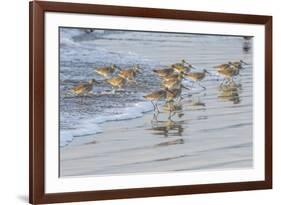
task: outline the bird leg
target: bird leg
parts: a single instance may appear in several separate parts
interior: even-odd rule
[[[112,87],[112,94],[115,94],[116,92],[116,91],[115,87]]]
[[[170,110],[168,120],[173,122],[172,118],[175,114],[175,112],[171,111]]]
[[[83,94],[81,96],[81,100],[80,102],[82,105],[85,98],[85,94]]]
[[[226,82],[225,81],[225,85],[229,85],[229,84],[231,80],[231,78],[228,78]]]
[[[203,86],[199,83],[198,83],[200,87],[204,89],[205,91],[206,89],[207,88]]]
[[[152,100],[151,102],[152,104],[154,109],[154,113],[156,111],[156,107],[154,103],[153,102]]]
[[[158,122],[158,113],[154,113],[153,115],[153,119],[151,120],[152,124],[154,121]]]
[[[194,85],[194,81],[193,80],[191,87],[192,89]]]
[[[171,110],[170,110],[168,119],[170,120],[172,116],[171,115]]]
[[[179,99],[179,103],[180,102],[184,99],[182,95],[181,95]]]
[[[225,82],[225,77],[220,85],[220,88]]]
[[[160,111],[157,104],[157,102],[156,100],[155,106],[158,112],[159,114],[160,112]]]

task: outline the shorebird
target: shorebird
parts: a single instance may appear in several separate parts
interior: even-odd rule
[[[162,90],[154,91],[144,96],[143,96],[146,100],[150,100],[154,108],[154,112],[155,111],[157,110],[159,112],[160,112],[157,104],[159,102],[157,101],[166,100],[167,98],[167,93],[172,93],[169,89],[166,89]],[[155,100],[155,104],[154,102]]]
[[[162,82],[162,86],[168,89],[175,89],[180,88],[182,82],[180,81],[182,80],[177,79],[173,80],[173,79],[169,80],[165,80]]]
[[[166,99],[167,91],[165,90],[157,90],[159,91],[155,91],[148,94],[144,96],[143,96],[146,100],[150,100],[154,108],[154,111],[158,110],[156,111],[160,112],[157,104],[159,102],[157,101],[164,100]],[[155,104],[154,102],[155,100]]]
[[[229,81],[233,81],[233,77],[239,75],[240,71],[242,68],[242,64],[247,64],[243,61],[241,60],[239,61],[233,62],[229,62],[228,66],[221,66],[216,68],[217,73],[225,78],[222,82],[221,85],[224,84],[225,80]]]
[[[163,77],[168,76],[174,73],[174,69],[172,68],[165,68],[163,69],[154,69],[153,72],[160,77]]]
[[[230,62],[230,64],[238,68],[238,69],[242,69],[243,68],[242,65],[248,65],[248,63],[247,63],[242,60],[238,61],[232,62]]]
[[[208,71],[204,69],[202,72],[193,72],[187,73],[184,75],[193,81],[196,82],[198,82],[199,85],[201,87],[205,90],[206,88],[199,83],[199,81],[203,80],[208,72],[209,75],[209,72]]]
[[[186,61],[184,60],[182,60],[182,63],[180,63],[172,64],[171,66],[174,70],[174,71],[179,73],[182,72],[190,72],[190,71],[192,67],[190,64],[186,63]],[[187,64],[187,66],[184,65]]]
[[[179,72],[181,73],[172,73],[172,74],[161,77],[161,78],[163,81],[172,80],[182,80],[184,77],[184,72]]]
[[[171,102],[177,99],[179,99],[180,102],[183,99],[181,95],[182,91],[182,88],[189,90],[190,90],[190,89],[186,87],[181,84],[179,88],[171,89],[167,90],[170,92],[167,92],[166,96],[166,100],[167,102]]]
[[[183,59],[183,60],[180,61],[182,62],[173,64],[172,63],[171,67],[180,67],[185,65],[186,64],[188,63]]]
[[[136,78],[137,73],[142,73],[139,70],[139,66],[137,65],[133,66],[135,67],[125,70],[124,69],[119,71],[118,76],[119,76],[129,81],[135,81],[135,76]]]
[[[91,92],[92,92],[93,88],[94,83],[95,84],[99,84],[101,83],[95,80],[96,79],[92,79],[87,82],[89,83],[80,84],[76,86],[71,89],[71,92],[77,95],[81,95],[82,96],[81,100],[81,104],[83,101],[83,96],[84,98],[86,93],[87,94]]]
[[[96,79],[92,79],[87,82],[89,83],[80,84],[72,88],[71,91],[72,92],[75,94],[79,95],[81,94],[85,94],[91,92],[92,92],[93,86],[95,84],[99,84],[101,83],[95,80]]]
[[[215,70],[223,70],[228,68],[232,66],[237,67],[239,69],[241,69],[243,64],[245,65],[249,65],[242,60],[238,61],[234,61],[234,62],[229,61],[229,62],[225,64],[221,64],[213,67],[217,69]]]
[[[120,89],[121,88],[125,85],[126,81],[127,80],[119,76],[115,76],[109,79],[104,80],[111,85],[113,89],[118,88]]]
[[[182,80],[184,77],[185,73],[183,72],[179,73],[176,73],[169,75],[166,76],[161,78],[162,80],[162,86],[166,87],[164,88],[173,89],[180,88]]]
[[[100,75],[106,78],[110,77],[114,73],[116,69],[120,69],[114,64],[110,65],[112,66],[102,67],[96,68],[96,70],[95,71]]]
[[[227,63],[214,66],[215,69],[218,70],[222,70],[228,68],[231,64],[231,62],[229,62]]]
[[[224,67],[226,68],[222,69],[223,68],[217,69],[217,73],[225,78],[221,84],[221,86],[224,82],[226,78],[228,82],[229,81],[231,81],[229,80],[233,81],[233,77],[239,74],[239,70],[238,67],[232,66],[227,66],[229,67]]]

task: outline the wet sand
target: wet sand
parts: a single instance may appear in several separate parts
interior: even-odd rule
[[[88,97],[83,105],[80,98],[63,98],[60,103],[61,114],[60,123],[62,131],[60,137],[63,142],[65,130],[72,135],[66,146],[60,147],[60,176],[109,175],[161,172],[233,169],[251,168],[253,164],[253,130],[252,65],[252,50],[245,50],[245,40],[241,37],[208,36],[200,35],[161,34],[120,32],[118,33],[110,32],[98,38],[93,35],[86,34],[79,37],[81,41],[75,41],[70,44],[64,44],[61,57],[61,93],[73,86],[68,80],[74,80],[74,85],[89,76],[99,77],[93,74],[93,65],[108,65],[113,62],[120,66],[128,67],[134,64],[140,64],[142,73],[137,78],[138,86],[130,85],[124,89],[130,93],[120,93],[113,95],[96,95]],[[195,84],[191,91],[184,91],[183,96],[182,107],[169,121],[167,113],[161,113],[153,121],[153,111],[147,113],[140,117],[130,109],[120,112],[120,110],[144,101],[142,96],[147,93],[160,88],[160,80],[153,74],[152,69],[178,62],[183,58],[192,64],[200,70],[206,69],[212,74],[200,83],[208,89],[202,90],[199,85]],[[223,79],[217,77],[213,66],[223,63],[242,59],[248,63],[235,80],[236,84],[229,88],[222,89],[219,86]],[[96,117],[104,118],[103,114],[108,119],[116,119],[116,114],[123,118],[118,121],[112,121],[104,120],[102,124],[91,121]],[[95,93],[110,88],[106,85],[102,84],[94,89]],[[184,81],[185,86],[190,86],[190,82]],[[92,133],[85,137],[85,133]],[[93,134],[101,130],[101,133]]]
[[[102,133],[90,136],[76,137],[68,146],[61,148],[60,155],[61,153],[61,171],[60,176],[102,175],[128,174],[126,173],[143,173],[198,170],[238,168],[240,169],[252,167],[253,163],[252,154],[252,128],[251,120],[252,114],[251,106],[244,106],[251,102],[251,97],[242,93],[239,97],[243,99],[243,103],[237,103],[237,96],[227,95],[223,96],[216,86],[210,87],[208,92],[202,91],[192,96],[186,96],[182,103],[182,111],[176,114],[169,121],[167,112],[161,113],[155,119],[152,112],[145,113],[143,117],[131,120],[115,121],[105,123],[101,125]],[[212,98],[217,98],[216,103]]]

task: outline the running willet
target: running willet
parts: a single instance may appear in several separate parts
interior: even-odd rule
[[[152,92],[144,96],[143,96],[146,100],[150,100],[154,108],[154,112],[155,111],[157,110],[159,112],[160,112],[157,104],[159,102],[157,101],[166,100],[167,96],[167,92],[172,92],[167,89],[163,90],[160,90]],[[155,100],[155,104],[154,102]]]
[[[218,70],[222,70],[228,68],[231,64],[231,62],[229,62],[227,63],[214,66],[215,69]]]
[[[220,68],[221,69],[217,69],[217,73],[225,78],[223,82],[220,84],[223,84],[226,78],[228,82],[229,81],[231,81],[229,80],[233,81],[233,78],[234,76],[239,74],[239,69],[237,67],[233,66],[228,66],[230,67],[225,67],[224,69]]]
[[[95,80],[96,79],[92,79],[87,82],[89,83],[80,84],[76,86],[71,89],[71,92],[77,95],[81,95],[82,99],[81,97],[81,104],[83,101],[83,96],[84,98],[86,93],[87,94],[91,92],[92,92],[93,88],[94,83],[95,84],[99,84],[101,83]]]
[[[186,64],[188,63],[183,59],[183,60],[180,61],[182,62],[173,64],[172,63],[171,67],[180,67],[185,65]]]
[[[164,77],[170,75],[174,73],[174,69],[172,68],[166,68],[162,69],[155,69],[152,71],[160,77]]]
[[[181,73],[172,73],[172,74],[161,77],[161,78],[163,81],[172,80],[176,80],[174,81],[178,80],[182,80],[184,77],[184,72],[179,72]]]
[[[176,73],[169,75],[166,76],[161,78],[162,80],[162,86],[164,86],[166,88],[171,89],[180,88],[182,80],[184,77],[185,73],[181,72],[182,73]]]
[[[110,65],[112,66],[102,67],[96,68],[95,72],[96,72],[100,75],[106,78],[110,77],[116,70],[116,69],[120,69],[114,64]]]
[[[115,76],[109,79],[104,80],[111,85],[113,89],[118,88],[120,89],[121,88],[125,85],[126,81],[127,80],[119,76]]]
[[[180,81],[182,80],[176,79],[177,80],[172,79],[170,80],[165,80],[162,82],[162,86],[168,89],[175,89],[180,88],[182,82]]]
[[[181,84],[179,87],[180,88],[171,89],[170,88],[168,93],[167,91],[166,97],[166,101],[173,101],[179,99],[180,102],[183,98],[181,95],[182,93],[182,88],[189,90],[190,90],[190,89],[186,87]]]
[[[211,74],[205,69],[201,72],[194,72],[186,73],[185,75],[190,79],[195,82],[198,82],[198,83],[200,87],[202,87],[205,91],[206,87],[202,86],[199,82],[199,81],[202,81],[206,76],[206,74]]]
[[[95,80],[96,79],[92,79],[87,82],[89,83],[80,84],[72,88],[71,91],[72,92],[75,94],[79,95],[81,94],[85,94],[91,92],[92,92],[93,86],[95,84],[99,84],[101,83]]]
[[[142,73],[139,70],[139,66],[137,65],[133,66],[135,67],[126,70],[122,69],[124,70],[120,70],[120,72],[118,74],[119,76],[129,81],[135,81],[135,80],[137,73]]]
[[[190,72],[190,71],[192,67],[189,63],[188,65],[183,59],[182,62],[183,63],[179,63],[173,64],[171,66],[174,70],[174,71],[179,73],[182,72]],[[187,64],[187,66],[184,65]]]
[[[216,69],[217,73],[225,78],[222,82],[221,85],[224,84],[225,80],[227,80],[227,82],[233,81],[233,77],[239,75],[242,68],[243,61],[239,61],[237,62],[230,62],[228,66],[224,67],[219,67]]]

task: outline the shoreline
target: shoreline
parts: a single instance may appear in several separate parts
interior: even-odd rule
[[[99,124],[103,132],[98,134],[81,137],[74,137],[74,140],[68,145],[60,149],[60,160],[61,176],[104,175],[112,174],[143,173],[182,171],[189,171],[211,169],[246,168],[253,166],[252,149],[252,140],[251,136],[246,137],[240,137],[234,141],[229,136],[221,137],[215,136],[210,136],[207,131],[203,134],[199,132],[195,131],[198,127],[205,128],[197,124],[196,120],[189,117],[184,119],[175,116],[171,122],[163,120],[168,118],[167,113],[161,113],[158,120],[163,122],[154,126],[150,123],[153,117],[153,110],[145,113],[140,117],[134,119],[117,121],[111,121]],[[196,127],[194,131],[191,132],[189,125]],[[198,111],[205,112],[199,106]],[[207,120],[202,118],[199,124]],[[194,113],[189,110],[183,113]],[[189,102],[184,100],[183,105]],[[242,133],[246,130],[242,128]]]
[[[194,170],[241,168],[253,166],[253,97],[252,81],[253,77],[252,60],[252,50],[246,51],[242,49],[245,41],[242,37],[200,36],[191,36],[164,34],[151,34],[123,32],[119,33],[109,32],[106,38],[96,39],[90,35],[80,35],[80,41],[75,41],[75,46],[70,42],[65,44],[62,50],[60,78],[67,81],[60,85],[60,90],[65,91],[75,85],[67,80],[71,79],[78,83],[88,77],[96,77],[92,65],[99,66],[114,64],[124,67],[139,64],[142,69],[136,84],[129,85],[125,92],[112,95],[103,94],[96,97],[88,97],[86,104],[81,104],[79,98],[65,98],[60,104],[60,121],[66,137],[77,136],[69,145],[60,149],[60,164],[61,176],[107,175],[118,174],[185,171]],[[207,90],[198,90],[200,85],[191,88],[192,96],[187,91],[181,106],[181,112],[172,117],[173,121],[169,120],[167,114],[160,114],[158,120],[151,121],[153,117],[153,111],[141,114],[142,110],[141,106],[136,109],[128,107],[139,101],[143,101],[142,94],[160,89],[160,80],[153,75],[152,69],[164,65],[168,66],[185,59],[201,70],[205,69],[213,75],[207,76],[201,83]],[[219,79],[214,74],[214,66],[223,63],[238,60],[242,60],[248,63],[237,78],[237,83],[228,89],[221,89]],[[111,87],[106,84],[102,84],[93,88],[95,92],[103,92],[104,88]],[[102,133],[90,135],[100,128]],[[72,38],[74,35],[66,31],[67,36]]]

